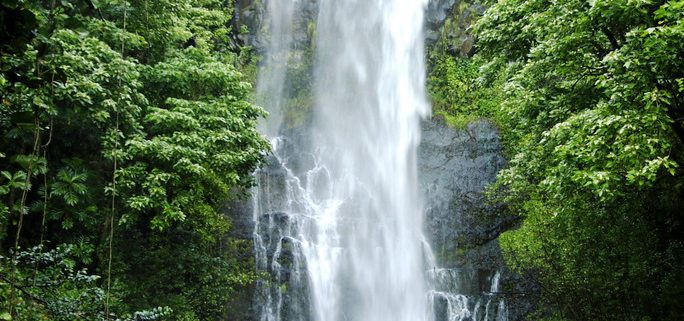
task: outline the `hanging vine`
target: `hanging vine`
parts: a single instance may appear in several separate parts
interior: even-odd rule
[[[40,130],[39,113],[37,106],[34,110],[34,128],[33,135],[34,137],[32,150],[29,159],[26,178],[25,180],[19,207],[19,215],[14,243],[12,250],[10,285],[10,295],[8,311],[11,316],[15,318],[14,304],[14,300],[16,285],[16,264],[17,254],[19,247],[19,243],[25,211],[26,201],[30,187],[30,181],[33,171],[34,162],[39,153]],[[39,68],[38,69],[38,73],[40,73]]]
[[[105,311],[106,319],[109,320],[110,299],[111,289],[111,272],[113,245],[114,230],[116,193],[116,178],[118,155],[119,115],[119,110],[122,93],[122,85],[123,63],[122,61],[118,79],[118,91],[117,102],[114,109],[115,115],[114,147],[113,160],[112,189],[111,191],[112,195],[111,202],[109,238],[108,251],[107,282],[107,287],[105,301]],[[125,54],[125,41],[124,34],[126,31],[127,1],[124,0],[123,11],[123,23],[121,41],[121,58],[123,61]]]

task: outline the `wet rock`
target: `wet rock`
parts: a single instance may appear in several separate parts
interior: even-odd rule
[[[449,321],[449,304],[448,300],[445,296],[440,293],[435,293],[433,300],[433,312],[435,317],[435,321]]]
[[[445,47],[449,54],[459,57],[470,57],[475,53],[474,46],[476,39],[474,34],[471,29],[472,25],[477,17],[484,12],[484,7],[471,0],[430,0],[425,13],[425,34],[426,44],[429,48],[438,44]]]
[[[265,43],[268,39],[267,32],[270,24],[269,17],[266,11],[266,1],[250,0],[238,0],[235,4],[235,8],[233,20],[233,28],[236,36],[243,44],[254,47],[258,52],[265,48]],[[293,32],[292,36],[294,48],[308,48],[312,43],[314,35],[311,29],[312,23],[315,23],[318,11],[318,0],[304,0],[297,1],[295,9],[296,14],[292,21],[293,27]],[[242,32],[243,26],[247,28],[247,32]]]
[[[485,187],[496,180],[497,173],[506,166],[498,131],[491,121],[483,120],[470,123],[464,129],[447,126],[441,118],[433,118],[423,124],[422,140],[418,152],[418,169],[420,184],[424,197],[426,211],[425,222],[425,233],[436,257],[439,270],[432,277],[438,290],[466,295],[472,312],[480,302],[478,309],[483,309],[489,304],[490,312],[499,309],[498,305],[502,299],[506,302],[509,320],[522,320],[534,308],[534,297],[519,294],[536,292],[533,282],[507,269],[498,242],[499,235],[515,226],[517,218],[504,210],[488,203],[484,194]],[[496,294],[491,294],[496,272],[502,273]]]
[[[496,128],[488,121],[475,122],[462,129],[451,128],[445,124],[443,120],[436,118],[424,124],[422,141],[418,151],[419,178],[425,201],[426,213],[426,234],[432,246],[440,266],[447,268],[454,267],[464,267],[465,252],[468,247],[482,246],[497,237],[505,228],[510,219],[499,215],[498,210],[486,204],[484,190],[487,185],[495,181],[498,171],[505,167],[506,162],[502,155],[502,148]],[[472,265],[471,268],[484,267],[479,265]]]

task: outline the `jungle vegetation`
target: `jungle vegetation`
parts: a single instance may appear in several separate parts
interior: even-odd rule
[[[266,113],[251,103],[252,90],[239,69],[242,58],[231,22],[233,5],[231,0],[0,0],[0,268],[0,320],[215,320],[231,317],[230,298],[247,287],[255,277],[247,243],[229,236],[230,220],[219,214],[228,200],[241,197],[269,145],[255,130],[255,122]],[[509,163],[489,192],[492,202],[499,202],[520,219],[518,226],[499,238],[509,266],[539,283],[540,308],[531,320],[679,320],[684,296],[684,245],[682,240],[684,136],[684,1],[616,0],[599,1],[491,0],[474,28],[478,38],[475,57],[457,58],[438,45],[428,53],[428,88],[436,113],[459,126],[482,116],[494,120],[501,131]]]
[[[453,124],[473,116],[490,118],[496,122],[501,131],[509,164],[489,191],[490,201],[505,204],[509,212],[519,217],[519,225],[499,238],[508,265],[536,282],[540,289],[540,307],[531,320],[675,320],[681,318],[684,293],[684,248],[682,226],[684,211],[684,128],[684,1],[662,1],[500,0],[486,2],[487,8],[473,27],[478,38],[475,57],[457,58],[438,46],[430,52],[428,86],[437,114],[442,114]]]
[[[255,122],[266,113],[251,103],[251,87],[236,67],[241,59],[232,28],[232,0],[130,0],[4,0],[0,2],[0,230],[0,320],[218,320],[229,316],[231,295],[251,282],[254,275],[248,243],[229,237],[230,220],[219,213],[228,200],[244,196],[244,189],[252,184],[251,174],[262,160],[269,145],[255,129]]]

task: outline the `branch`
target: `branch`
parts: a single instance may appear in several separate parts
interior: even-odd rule
[[[533,297],[541,299],[541,297],[540,296],[533,293],[521,292],[484,292],[485,294],[496,295],[512,295],[529,296],[533,296]]]
[[[587,76],[599,76],[603,74],[604,73],[593,73],[588,70],[586,71],[580,75],[580,77],[575,80],[571,87],[572,92],[573,91],[575,90],[575,86],[583,79]],[[602,69],[596,68],[592,68],[596,70],[600,70]]]
[[[96,6],[95,6],[91,0],[86,0],[87,3],[90,7],[98,12],[99,16],[102,21],[106,21],[105,20],[100,9]]]
[[[610,30],[604,26],[605,27],[601,28],[602,31],[606,36],[610,42],[613,49],[614,50],[618,50],[620,47],[617,40]]]
[[[671,127],[679,139],[681,143],[684,143],[684,128],[681,123],[682,117],[678,117],[677,112],[680,108],[680,104],[678,92],[674,87],[669,81],[665,80],[665,82],[658,82],[656,85],[658,89],[672,93],[672,100],[673,104],[668,105],[666,108],[666,113],[672,121]]]
[[[14,287],[26,295],[32,300],[42,303],[42,304],[47,305],[47,302],[35,296],[29,292],[22,286],[15,284]],[[4,281],[9,284],[12,283],[11,280],[9,280],[3,276],[0,276],[0,279]]]

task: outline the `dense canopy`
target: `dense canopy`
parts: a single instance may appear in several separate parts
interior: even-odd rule
[[[251,174],[261,161],[269,143],[254,129],[257,119],[265,115],[264,111],[250,103],[251,87],[235,66],[240,62],[231,25],[232,1],[208,0],[186,1],[109,0],[51,1],[1,1],[0,8],[1,61],[0,68],[0,279],[0,319],[33,320],[169,319],[178,320],[214,320],[228,315],[231,294],[254,278],[250,261],[243,258],[248,245],[227,236],[230,221],[219,213],[228,200],[244,195],[241,191],[252,184]]]
[[[508,169],[501,172],[494,194],[523,219],[520,228],[502,235],[501,243],[510,264],[519,270],[535,275],[542,289],[542,315],[571,320],[672,320],[681,315],[681,300],[684,288],[682,265],[684,257],[681,229],[684,188],[682,175],[684,132],[684,1],[585,1],[505,0],[492,3],[477,24],[479,55],[486,63],[481,70],[484,81],[501,78],[502,104],[493,114],[503,129],[511,161]]]

